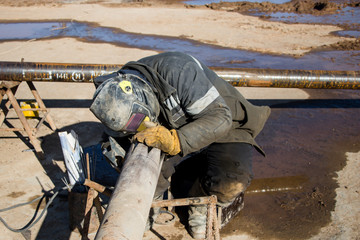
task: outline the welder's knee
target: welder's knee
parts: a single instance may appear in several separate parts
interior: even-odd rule
[[[231,173],[225,173],[218,176],[208,177],[203,183],[203,189],[211,195],[216,195],[220,204],[226,205],[231,203],[240,193],[244,192],[249,185],[252,178],[250,174],[245,174],[239,175]]]
[[[250,144],[242,143],[214,143],[207,150],[207,158],[208,164],[205,175],[201,180],[202,188],[211,195],[213,194],[217,196],[220,203],[230,203],[242,192],[248,187],[253,177],[252,168],[252,152],[253,148]]]

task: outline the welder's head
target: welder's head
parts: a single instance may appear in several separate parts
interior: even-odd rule
[[[97,118],[109,129],[108,133],[113,132],[108,135],[116,135],[120,136],[133,133],[142,130],[144,121],[149,121],[156,122],[160,112],[159,103],[153,91],[148,83],[140,77],[134,74],[126,74],[119,72],[104,76],[101,76],[103,82],[98,86],[93,98],[93,102],[90,109]]]

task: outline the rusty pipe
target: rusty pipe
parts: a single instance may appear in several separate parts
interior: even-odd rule
[[[120,69],[122,65],[112,65],[90,64],[78,64],[56,63],[44,63],[22,62],[0,62],[0,79],[10,81],[38,81],[61,82],[92,82],[94,78],[98,76],[116,71]]]
[[[103,220],[95,237],[95,240],[129,239],[134,240],[142,239],[151,206],[162,164],[163,158],[159,149],[155,148],[150,149],[144,144],[139,143],[136,145],[133,144],[127,154],[123,168],[117,182],[104,216]]]
[[[334,71],[312,70],[287,70],[265,69],[239,69],[235,71],[225,71],[221,70],[215,72],[221,77],[229,82],[234,86],[257,87],[266,87],[289,88],[306,88],[329,89],[360,89],[360,71]]]
[[[360,71],[333,71],[311,70],[286,70],[264,69],[228,69],[212,68],[218,75],[234,86],[259,87],[305,88],[343,89],[360,89]],[[0,80],[17,81],[39,81],[62,82],[92,82],[95,77],[113,72],[120,69],[123,65],[95,64],[81,64],[59,63],[42,63],[20,62],[0,62]]]

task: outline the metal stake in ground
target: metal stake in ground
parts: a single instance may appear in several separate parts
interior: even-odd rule
[[[102,222],[94,240],[130,239],[133,240],[138,240],[142,239],[149,213],[155,191],[163,160],[160,149],[154,148],[150,150],[146,145],[139,143],[136,146],[133,144],[128,153],[121,173],[117,182]]]

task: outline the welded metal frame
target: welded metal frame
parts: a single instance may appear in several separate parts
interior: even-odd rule
[[[214,195],[211,196],[197,197],[163,200],[153,201],[151,207],[154,208],[160,208],[165,207],[169,209],[170,208],[178,206],[203,205],[207,205],[207,216],[206,239],[209,240],[220,240],[220,235],[221,213],[221,209],[216,206],[217,201],[217,197]],[[96,191],[105,195],[106,196],[111,197],[112,191],[98,183],[94,182],[87,178],[83,184],[91,189],[95,189]]]
[[[210,196],[196,197],[177,199],[155,201],[152,203],[152,207],[174,207],[179,206],[202,205],[207,205],[207,211],[206,232],[205,239],[210,240],[220,240],[220,224],[219,220],[222,217],[217,215],[217,209],[216,205],[217,201],[217,197],[214,195]]]

